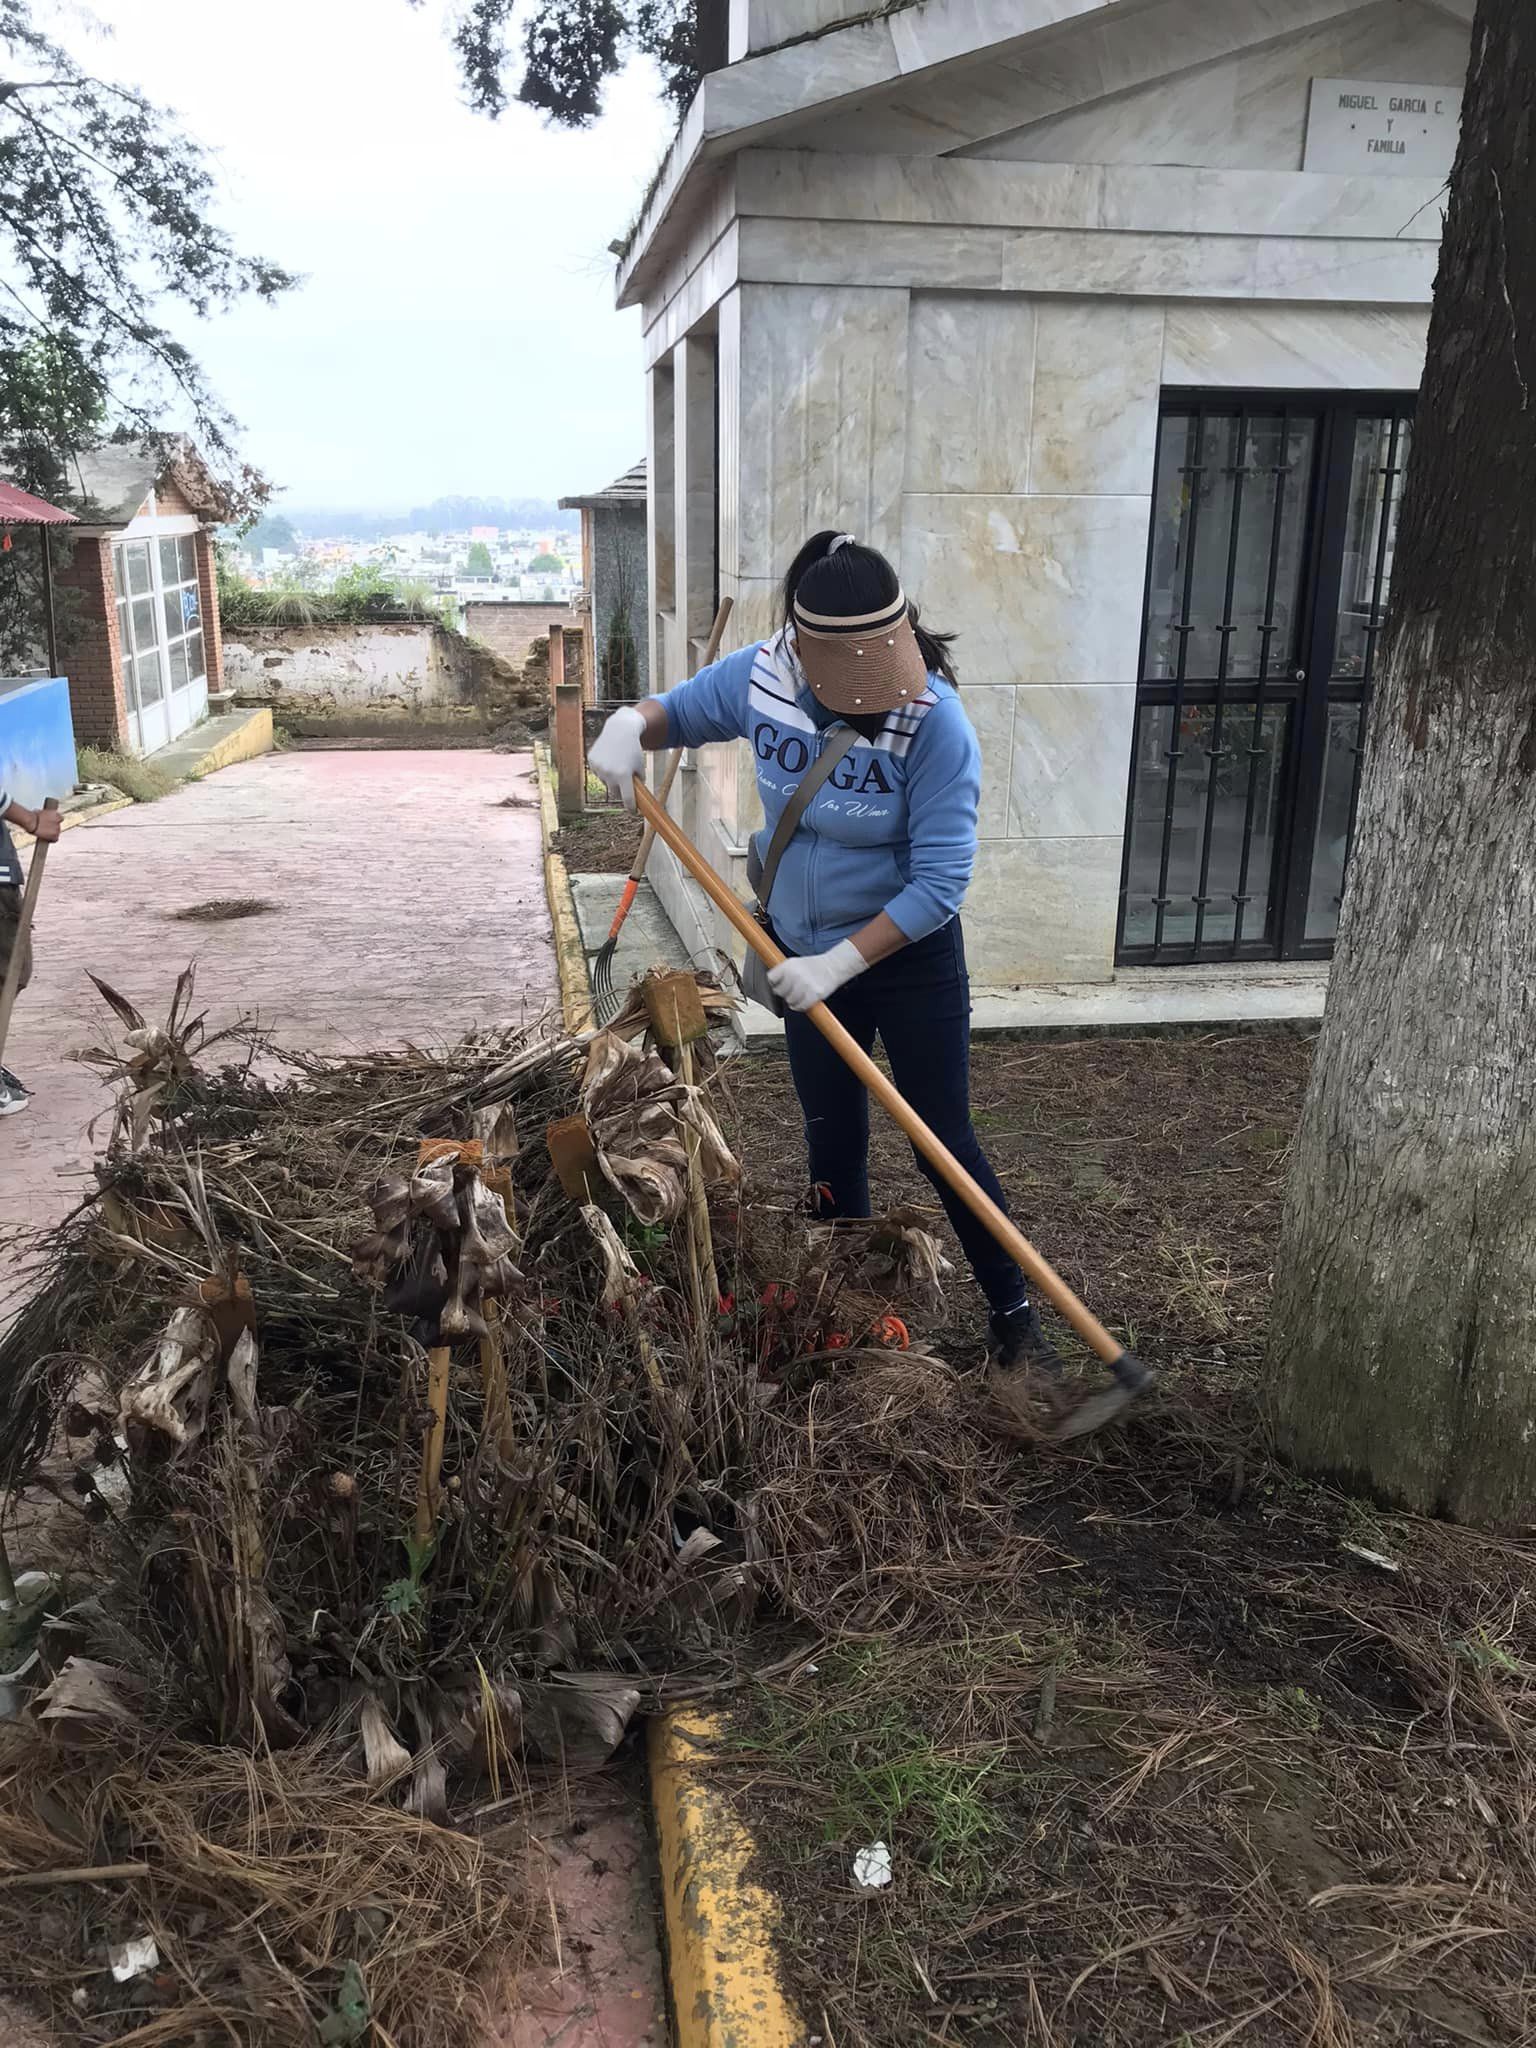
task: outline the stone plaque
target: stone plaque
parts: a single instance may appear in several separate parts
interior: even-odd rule
[[[1457,142],[1462,99],[1461,88],[1371,81],[1314,78],[1311,82],[1303,167],[1305,171],[1448,178]]]

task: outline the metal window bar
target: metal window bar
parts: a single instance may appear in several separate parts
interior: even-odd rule
[[[1206,790],[1199,875],[1195,897],[1194,952],[1198,958],[1203,944],[1206,913],[1210,901],[1209,882],[1220,763],[1229,750],[1222,743],[1232,635],[1237,630],[1233,616],[1246,463],[1248,419],[1246,407],[1238,412],[1234,463],[1230,466],[1233,481],[1222,619],[1218,628],[1219,650],[1210,736],[1206,750],[1209,762]]]
[[[1249,764],[1238,878],[1234,898],[1235,909],[1232,956],[1237,957],[1243,941],[1243,928],[1252,893],[1249,882],[1260,768],[1265,752],[1262,739],[1274,635],[1279,629],[1275,611],[1286,496],[1291,473],[1290,448],[1291,421],[1289,407],[1282,406],[1279,416],[1273,511],[1263,621],[1259,628],[1259,670],[1254,694],[1252,722],[1247,750]]]
[[[1366,643],[1354,744],[1350,801],[1338,904],[1342,906],[1342,878],[1347,876],[1355,834],[1376,656],[1384,615],[1383,590],[1387,549],[1391,532],[1400,469],[1398,458],[1404,420],[1402,413],[1392,414],[1386,463],[1379,473],[1382,479],[1382,498],[1373,575],[1370,616],[1364,629]]]
[[[1188,524],[1179,620],[1171,626],[1178,643],[1174,696],[1170,711],[1169,742],[1166,751],[1168,771],[1164,808],[1153,941],[1154,957],[1163,949],[1166,914],[1170,899],[1168,891],[1179,762],[1182,756],[1181,740],[1189,640],[1194,627],[1190,617],[1198,536],[1206,419],[1203,409],[1192,414],[1193,460],[1181,465],[1180,474],[1188,480]],[[1186,456],[1191,452],[1186,440]]]

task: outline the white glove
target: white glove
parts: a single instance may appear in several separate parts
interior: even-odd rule
[[[768,980],[774,992],[790,1009],[800,1012],[826,1000],[840,988],[864,971],[869,964],[852,940],[845,939],[827,951],[809,956],[790,958],[768,971]]]
[[[646,721],[638,707],[625,705],[611,714],[589,752],[587,765],[602,780],[611,796],[619,798],[627,809],[635,809],[634,778],[643,771],[645,751],[641,743]]]

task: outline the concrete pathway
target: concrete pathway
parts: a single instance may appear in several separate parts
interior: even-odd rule
[[[453,1039],[469,1027],[536,1015],[554,1000],[555,973],[530,756],[472,752],[375,752],[271,755],[233,767],[151,805],[136,806],[64,835],[51,852],[37,913],[35,981],[18,1003],[6,1061],[36,1093],[27,1113],[0,1121],[0,1227],[45,1225],[67,1211],[85,1190],[92,1153],[87,1127],[110,1102],[97,1074],[70,1056],[100,1039],[105,1011],[86,975],[97,973],[157,1021],[166,1011],[178,971],[195,962],[198,1000],[213,1027],[250,1014],[293,1045],[323,1051]],[[214,924],[178,920],[176,913],[214,898],[258,898],[273,906],[267,913]]]

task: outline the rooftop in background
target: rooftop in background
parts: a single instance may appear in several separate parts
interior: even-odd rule
[[[78,523],[76,514],[47,503],[9,482],[0,481],[0,526],[39,526]]]
[[[564,497],[558,501],[561,510],[576,510],[631,506],[643,509],[646,503],[647,467],[643,459],[604,489],[593,494]]]

